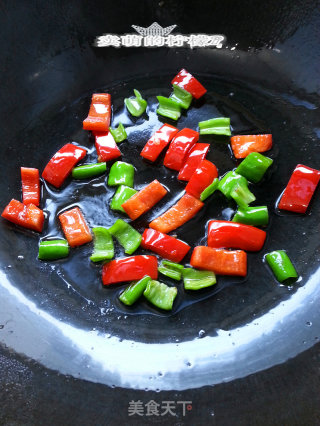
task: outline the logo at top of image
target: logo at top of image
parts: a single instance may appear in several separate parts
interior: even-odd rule
[[[225,36],[218,34],[191,34],[187,35],[176,33],[178,34],[170,34],[178,25],[172,25],[167,27],[163,27],[156,22],[155,22],[146,28],[132,24],[132,28],[137,32],[120,35],[114,34],[104,34],[96,38],[94,45],[97,47],[113,47],[117,48],[124,47],[187,47],[192,48],[221,48],[223,44],[226,40]]]

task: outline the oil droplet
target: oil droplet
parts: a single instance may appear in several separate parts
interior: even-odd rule
[[[307,321],[306,324],[308,326],[312,326],[312,322],[311,321]]]
[[[4,327],[4,325],[0,325],[0,329],[3,329]]]
[[[205,330],[200,330],[198,334],[199,338],[203,338],[205,335]]]

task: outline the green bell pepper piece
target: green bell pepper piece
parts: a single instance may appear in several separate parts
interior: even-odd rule
[[[119,143],[127,139],[127,134],[125,129],[122,123],[119,123],[118,127],[116,128],[111,128],[110,126],[109,130],[113,137],[116,143]]]
[[[40,242],[39,247],[38,258],[41,260],[55,260],[67,257],[69,254],[69,248],[67,240],[62,239],[54,240],[42,241]]]
[[[111,186],[125,185],[129,187],[133,187],[134,181],[134,169],[133,165],[120,161],[116,161],[112,166],[109,173],[108,181],[108,185]]]
[[[122,208],[122,204],[130,198],[138,191],[134,189],[124,185],[120,185],[117,189],[111,201],[110,206],[111,209],[117,211],[121,211],[119,212],[125,213],[125,210]]]
[[[191,93],[188,92],[182,88],[175,84],[173,86],[173,93],[171,94],[169,99],[171,99],[183,108],[187,109],[189,108],[192,101],[192,97]]]
[[[89,259],[93,262],[97,262],[114,258],[114,247],[111,235],[107,229],[103,227],[96,227],[92,229],[94,236],[94,249],[93,253]]]
[[[206,188],[203,191],[200,196],[200,200],[203,201],[207,199],[210,196],[218,189],[219,183],[219,179],[217,178],[215,178],[211,184]]]
[[[134,89],[134,91],[135,97],[127,98],[124,101],[126,107],[130,113],[132,115],[136,117],[140,117],[145,111],[147,107],[147,101],[142,98],[142,96],[138,90]]]
[[[107,171],[107,167],[105,162],[100,162],[102,163],[89,164],[78,166],[72,169],[72,177],[76,179],[84,179],[93,177],[101,174]]]
[[[255,200],[255,197],[248,188],[248,184],[247,179],[237,173],[233,171],[229,171],[220,181],[218,187],[219,190],[229,199],[233,198],[241,207],[246,207],[250,203]]]
[[[298,277],[296,270],[286,252],[282,250],[278,250],[269,253],[265,255],[265,259],[275,276],[278,281],[282,283],[290,279],[289,284],[292,280],[296,280]]]
[[[176,280],[181,280],[181,273],[183,269],[183,265],[178,264],[170,261],[163,260],[158,268],[158,271],[162,274]]]
[[[151,279],[148,275],[136,282],[133,282],[120,294],[119,299],[124,304],[129,306],[136,302],[142,295],[146,288],[148,283]]]
[[[267,226],[269,219],[268,210],[267,206],[257,206],[253,207],[239,208],[232,220],[234,222],[250,225],[257,226]]]
[[[170,118],[174,120],[178,120],[180,118],[181,114],[181,108],[179,104],[173,100],[169,98],[161,96],[157,96],[157,98],[159,102],[159,106],[157,110],[157,113],[162,116]]]
[[[184,284],[184,288],[187,290],[197,290],[211,286],[216,284],[216,278],[215,274],[211,271],[203,270],[198,270],[191,268],[184,268],[182,272]]]
[[[143,294],[147,300],[155,306],[161,309],[166,310],[171,310],[173,305],[174,300],[177,294],[177,287],[170,287],[165,284],[159,282],[155,280],[150,280],[148,283],[146,288]]]
[[[134,229],[131,225],[119,218],[109,229],[110,234],[116,238],[120,244],[124,249],[126,254],[131,254],[140,246],[142,238],[141,234]]]
[[[250,203],[254,201],[256,199],[253,193],[251,193],[251,192],[246,185],[242,185],[242,184],[238,182],[234,187],[230,194],[231,198],[233,198],[240,208],[247,208]]]
[[[200,135],[204,135],[211,134],[220,135],[231,136],[230,123],[230,118],[224,117],[217,117],[219,118],[215,118],[205,121],[199,122]]]
[[[263,177],[268,168],[273,164],[273,160],[261,154],[256,152],[252,152],[244,159],[236,169],[236,173],[240,174],[250,181],[254,183],[258,183]]]

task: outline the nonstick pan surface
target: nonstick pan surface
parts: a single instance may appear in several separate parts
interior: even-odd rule
[[[0,332],[2,369],[1,392],[4,403],[0,418],[3,423],[41,424],[51,414],[52,423],[58,424],[67,414],[69,423],[98,424],[147,424],[154,421],[170,424],[287,424],[314,422],[319,412],[314,393],[318,383],[319,293],[319,191],[315,195],[311,208],[305,216],[278,213],[275,204],[297,162],[319,169],[319,77],[316,73],[320,50],[314,41],[319,17],[316,2],[304,3],[294,2],[282,9],[271,2],[268,11],[247,2],[248,17],[233,5],[205,4],[199,9],[185,2],[152,2],[108,4],[78,2],[66,4],[4,3],[4,24],[1,28],[7,39],[1,43],[4,54],[1,113],[2,207],[13,197],[20,197],[19,167],[23,165],[42,169],[54,152],[66,142],[75,141],[90,150],[86,161],[96,160],[91,137],[81,127],[93,92],[109,91],[113,100],[113,124],[124,123],[129,139],[121,145],[122,157],[135,165],[137,189],[156,177],[170,189],[170,198],[134,224],[142,231],[147,222],[179,197],[185,187],[160,162],[151,166],[140,159],[139,154],[146,140],[163,122],[156,113],[156,95],[170,95],[170,79],[182,66],[193,72],[208,89],[207,95],[182,116],[176,126],[196,128],[199,121],[215,116],[230,116],[234,134],[272,132],[275,146],[270,152],[275,164],[264,180],[253,188],[258,205],[267,204],[271,213],[267,242],[262,252],[249,255],[249,273],[246,279],[220,278],[216,287],[196,294],[185,294],[181,288],[173,312],[164,314],[143,303],[132,309],[123,308],[116,299],[122,287],[102,288],[99,268],[89,264],[90,245],[74,250],[68,260],[49,264],[37,261],[38,236],[1,221],[1,287]],[[148,27],[154,20],[165,26],[177,24],[181,33],[223,33],[228,41],[222,49],[98,48],[93,46],[94,38],[105,32],[121,34],[132,31],[131,24]],[[111,225],[116,217],[106,207],[114,191],[107,187],[103,176],[86,182],[69,182],[58,192],[46,185],[43,189],[44,209],[49,214],[44,236],[53,236],[59,231],[55,214],[68,206],[82,206],[90,225]],[[210,218],[231,219],[235,206],[217,195],[196,218],[176,231],[179,237],[194,245],[205,241],[205,225]],[[130,400],[191,401],[192,410],[162,419],[128,417],[128,405]],[[301,276],[293,287],[279,286],[262,261],[263,253],[280,248],[288,251]],[[236,166],[224,138],[205,137],[200,140],[211,144],[209,157],[222,174]],[[132,93],[133,87],[141,90],[148,102],[147,114],[138,120],[132,119],[123,108],[123,99]],[[128,11],[128,16],[118,19],[123,8]]]

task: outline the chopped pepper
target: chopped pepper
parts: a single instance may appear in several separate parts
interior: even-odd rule
[[[290,279],[289,284],[293,279],[297,279],[298,275],[290,259],[285,251],[281,250],[277,250],[269,253],[265,255],[265,259],[272,270],[277,280],[282,283]]]
[[[159,282],[154,280],[149,281],[145,290],[143,294],[147,300],[155,306],[161,309],[166,310],[172,310],[174,300],[177,294],[177,287],[170,287],[165,284]]]
[[[235,171],[239,174],[243,176],[250,181],[254,183],[258,183],[263,177],[268,168],[273,164],[273,160],[269,158],[264,156],[261,154],[256,152],[252,152],[242,161]]]
[[[122,204],[122,206],[125,211],[132,220],[136,219],[148,211],[166,195],[167,191],[163,185],[155,179],[149,184],[134,195],[129,199]]]
[[[262,230],[249,225],[220,220],[210,220],[208,227],[208,246],[215,248],[237,248],[248,251],[259,251],[263,247],[266,237],[266,232]]]
[[[80,166],[73,168],[72,173],[72,177],[75,179],[84,179],[94,177],[103,173],[106,172],[107,167],[105,162],[102,163],[88,164]]]
[[[175,280],[181,280],[182,271],[183,269],[183,265],[180,265],[180,264],[167,261],[163,260],[158,268],[159,272],[164,275]]]
[[[267,206],[256,206],[254,207],[239,208],[234,216],[232,220],[234,222],[241,223],[249,225],[258,226],[267,226],[269,218]]]
[[[144,147],[140,154],[143,157],[153,162],[156,160],[163,150],[171,141],[173,137],[177,134],[179,130],[175,127],[168,124],[165,124],[153,134]]]
[[[181,108],[179,104],[174,100],[173,99],[161,96],[157,96],[157,98],[159,102],[159,106],[157,110],[157,114],[167,117],[173,120],[177,120],[180,118],[181,114]]]
[[[170,96],[170,98],[182,107],[182,108],[187,109],[189,108],[192,101],[192,95],[187,91],[180,87],[176,84],[173,84],[173,92]]]
[[[298,213],[305,213],[320,179],[320,171],[300,164],[298,164],[292,174],[285,190],[282,196],[278,205],[278,209],[286,210]]]
[[[190,246],[186,243],[180,240],[168,235],[162,233],[153,229],[145,229],[145,230],[142,236],[142,241],[141,245],[144,249],[148,249],[156,253],[162,257],[170,260],[174,262],[180,262],[185,256],[190,249]]]
[[[242,206],[246,206],[255,200],[255,197],[248,188],[248,184],[247,179],[235,172],[229,172],[220,180],[218,188],[228,199],[233,198],[238,204]]]
[[[91,103],[88,117],[83,121],[83,129],[87,130],[96,131],[108,131],[110,123],[111,117],[111,98],[110,94],[93,94]]]
[[[119,123],[118,127],[116,128],[111,128],[110,126],[109,130],[113,137],[116,143],[119,143],[127,139],[127,134],[125,129],[122,123]]]
[[[174,170],[180,171],[180,170],[184,164],[187,157],[190,151],[199,138],[199,133],[189,128],[185,128],[178,132],[171,142],[169,147],[166,153],[163,164],[167,167]]]
[[[135,117],[140,117],[145,111],[147,107],[147,101],[142,98],[142,96],[138,90],[134,89],[134,91],[135,97],[127,98],[124,101],[127,108],[131,115]]]
[[[199,129],[200,135],[204,135],[211,134],[220,135],[231,136],[230,123],[230,118],[224,117],[217,117],[219,118],[215,118],[200,122],[199,123]]]
[[[126,222],[119,218],[109,229],[109,233],[117,239],[120,244],[124,249],[126,254],[132,254],[140,246],[142,237],[140,236],[142,235]]]
[[[109,173],[108,181],[108,185],[111,186],[125,185],[131,187],[133,187],[134,181],[134,169],[133,165],[124,162],[118,161],[112,165],[112,166]]]
[[[25,228],[41,232],[43,228],[44,220],[44,215],[43,211],[36,206],[32,204],[28,204],[26,205],[13,198],[5,208],[1,215],[3,217],[9,221]]]
[[[255,196],[249,191],[248,187],[244,185],[239,181],[238,181],[231,192],[230,196],[231,196],[238,205],[239,207],[243,208],[247,208],[250,203],[254,201],[255,201]]]
[[[247,255],[245,251],[239,250],[232,250],[234,251],[213,248],[204,246],[198,246],[194,248],[190,262],[191,266],[198,268],[212,271],[218,275],[246,276],[247,272]]]
[[[202,160],[204,160],[207,153],[209,149],[210,145],[205,143],[196,143],[190,151],[185,163],[179,172],[178,179],[185,181],[189,181],[191,177],[197,168],[200,164]]]
[[[74,166],[86,155],[87,151],[80,147],[70,143],[68,143],[61,148],[51,159],[46,166],[41,176],[49,183],[58,188],[62,185],[64,181],[71,172]]]
[[[251,152],[264,152],[270,150],[272,147],[272,134],[263,134],[261,135],[239,135],[231,137],[231,147],[233,151],[234,156],[239,159],[247,157]]]
[[[172,231],[181,226],[193,218],[196,214],[204,205],[201,201],[189,194],[184,194],[177,203],[160,216],[152,221],[148,226],[163,233],[168,233]]]
[[[186,70],[185,69],[181,69],[171,82],[172,85],[177,85],[187,91],[196,99],[198,99],[204,95],[207,91],[201,83],[191,74]]]
[[[202,161],[196,170],[191,177],[185,189],[187,193],[188,193],[199,199],[202,193],[218,176],[218,172],[216,166],[211,162],[207,160],[202,160]]]
[[[121,211],[119,212],[125,213],[125,210],[123,209],[122,204],[129,200],[133,195],[137,193],[137,190],[134,189],[124,185],[120,185],[117,189],[111,201],[110,206],[111,209],[117,211]]]
[[[97,262],[114,258],[114,249],[112,237],[110,233],[107,228],[101,227],[96,227],[92,229],[94,236],[94,249],[93,253],[89,259],[93,262]]]
[[[214,273],[215,272],[203,270],[198,270],[191,268],[183,268],[182,273],[184,284],[184,288],[187,290],[197,290],[211,286],[216,284],[216,277]]]
[[[92,236],[90,232],[89,228],[79,208],[76,207],[67,211],[66,211],[59,215],[59,218],[63,231],[68,242],[71,247],[79,246],[92,241]]]
[[[102,280],[104,285],[106,285],[135,280],[139,280],[147,275],[152,279],[157,279],[158,275],[157,264],[157,259],[155,256],[143,255],[137,255],[113,260],[103,265],[102,274]]]
[[[119,299],[124,304],[129,306],[136,302],[142,295],[148,283],[151,279],[149,276],[145,276],[140,280],[136,282],[133,282],[120,294]]]
[[[66,240],[62,239],[57,239],[59,240],[55,240],[41,241],[39,245],[38,259],[43,260],[55,260],[67,257],[69,254],[69,248],[68,243]]]
[[[218,189],[219,183],[219,179],[217,178],[215,178],[212,183],[203,190],[200,196],[200,200],[203,201],[207,199],[210,196]]]
[[[23,204],[28,204],[32,203],[36,206],[39,206],[40,200],[40,189],[39,170],[35,168],[31,168],[21,167],[21,172],[22,192]]]
[[[113,160],[121,156],[121,152],[118,147],[111,133],[109,132],[94,132],[95,140],[95,145],[98,156],[98,162],[105,162]]]

